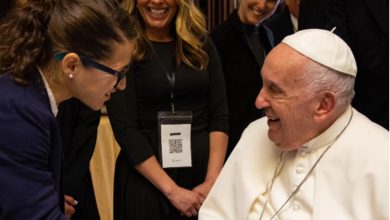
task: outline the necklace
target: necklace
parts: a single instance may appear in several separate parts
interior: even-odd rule
[[[353,114],[353,110],[351,108],[351,114],[348,122],[344,128],[342,130],[332,141],[326,148],[315,162],[308,172],[299,184],[290,195],[287,199],[282,205],[269,219],[270,220],[271,220],[280,213],[280,212],[291,199],[292,198],[296,195],[301,187],[305,182],[313,171],[321,159],[330,148],[338,139],[343,133],[351,122]],[[278,163],[271,180],[270,187],[265,193],[267,193],[267,199],[263,206],[260,216],[259,220],[262,220],[265,210],[265,209],[268,204],[273,185],[276,178],[278,176],[282,169],[284,164],[284,160],[283,156],[284,152],[283,150],[280,155]]]

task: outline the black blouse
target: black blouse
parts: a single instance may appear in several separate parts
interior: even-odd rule
[[[109,116],[115,136],[127,160],[134,166],[154,155],[158,158],[158,150],[157,115],[158,111],[170,111],[171,107],[170,90],[171,88],[166,73],[175,72],[175,111],[192,111],[192,147],[193,167],[197,167],[196,163],[203,163],[208,161],[209,141],[209,132],[214,131],[228,132],[228,114],[225,87],[221,64],[214,45],[210,39],[204,47],[209,57],[209,63],[206,70],[195,69],[183,63],[178,66],[174,65],[174,42],[151,42],[155,54],[150,59],[135,63],[134,71],[128,75],[126,89],[113,95],[107,106]]]

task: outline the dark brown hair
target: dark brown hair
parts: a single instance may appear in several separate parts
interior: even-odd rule
[[[28,83],[32,69],[37,65],[46,65],[56,52],[65,51],[72,51],[89,57],[96,60],[107,58],[112,54],[112,46],[113,42],[122,42],[126,39],[136,39],[138,34],[138,29],[134,20],[115,0],[30,0],[22,7],[14,11],[13,18],[6,21],[0,25],[0,73],[10,71],[14,80],[20,83]]]

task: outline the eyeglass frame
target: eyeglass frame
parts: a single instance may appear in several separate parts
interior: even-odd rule
[[[130,64],[125,67],[121,72],[113,69],[96,61],[83,55],[78,54],[83,65],[97,69],[102,71],[105,73],[107,73],[118,77],[116,84],[115,83],[114,88],[118,88],[117,87],[119,83],[122,79],[126,78],[127,74],[127,73],[130,69]],[[65,51],[63,52],[55,53],[54,58],[56,61],[60,61],[64,58],[66,54],[71,53],[69,52]]]

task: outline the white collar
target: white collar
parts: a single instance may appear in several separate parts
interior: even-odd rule
[[[352,107],[350,105],[345,111],[345,112],[341,114],[338,118],[329,128],[319,135],[311,140],[306,144],[303,146],[305,146],[312,149],[319,148],[326,146],[327,146],[335,140],[345,128],[348,125],[351,118],[352,111]]]
[[[298,28],[298,19],[291,13],[290,12],[291,23],[292,21],[294,33],[297,32]]]
[[[55,98],[51,89],[50,88],[48,83],[43,73],[39,67],[37,67],[38,70],[43,80],[45,87],[46,88],[50,103],[50,106],[53,114],[56,116],[58,112],[58,108],[56,103]]]

